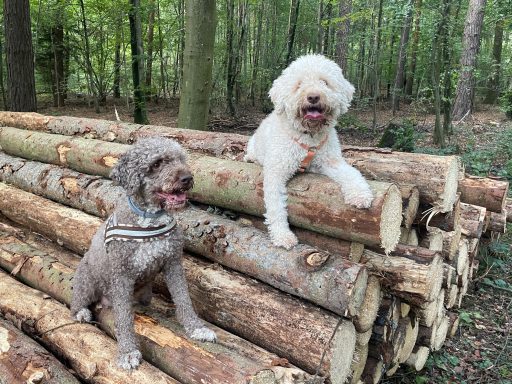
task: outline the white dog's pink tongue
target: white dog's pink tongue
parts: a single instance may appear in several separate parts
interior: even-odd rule
[[[180,193],[174,194],[159,192],[158,194],[161,198],[165,199],[165,201],[172,204],[181,203],[185,202],[186,200],[186,194],[184,193]]]
[[[323,119],[324,117],[324,116],[321,112],[313,110],[314,111],[308,111],[304,117],[306,119],[316,120]]]

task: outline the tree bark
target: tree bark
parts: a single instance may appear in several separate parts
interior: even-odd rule
[[[127,371],[117,367],[112,361],[115,361],[116,349],[116,343],[93,325],[76,323],[71,317],[66,307],[45,295],[18,282],[0,270],[0,312],[22,325],[24,330],[34,336],[39,336],[42,343],[49,349],[63,356],[77,374],[83,379],[89,382],[101,384],[134,383],[156,383],[179,384],[179,383],[154,367],[144,361],[137,370]]]
[[[490,77],[488,81],[486,99],[485,97],[485,102],[489,104],[495,104],[500,94],[500,80],[502,60],[502,50],[503,44],[504,26],[505,20],[501,17],[499,17],[495,24],[492,57],[492,64],[491,73]]]
[[[290,0],[290,5],[288,25],[287,42],[287,47],[286,56],[285,60],[284,67],[286,67],[291,63],[293,56],[293,50],[295,35],[299,14],[300,4],[300,0]]]
[[[458,188],[461,193],[461,201],[465,203],[485,207],[490,211],[498,213],[503,211],[505,207],[509,185],[509,181],[496,179],[466,175],[464,179],[460,180]]]
[[[55,117],[29,113],[0,112],[0,125],[67,135],[79,136],[123,143],[133,143],[137,138],[157,135],[172,138],[191,151],[231,160],[241,160],[245,154],[248,137],[244,135],[213,132],[199,132],[191,130],[158,126],[147,126],[93,119],[69,117]],[[420,189],[420,201],[441,207],[445,211],[451,211],[455,202],[458,179],[458,164],[456,156],[438,156],[398,152],[380,148],[344,146],[343,151],[346,160],[370,178],[403,184],[415,185]]]
[[[241,383],[247,380],[260,380],[264,383],[275,383],[277,379],[273,374],[271,378],[265,378],[272,369],[271,362],[279,358],[278,357],[246,341],[219,329],[215,329],[218,339],[216,344],[209,343],[199,344],[186,337],[184,331],[175,318],[163,314],[173,312],[173,306],[155,298],[151,307],[136,307],[135,316],[135,331],[140,335],[142,352],[145,358],[161,370],[184,383],[208,382],[213,383]],[[7,251],[3,248],[0,252],[2,267],[12,272],[23,261],[23,269],[18,272],[23,280],[31,286],[44,292],[69,305],[72,294],[72,281],[74,270],[62,264],[54,258],[20,242],[16,241],[11,243]],[[105,331],[113,336],[114,332],[113,315],[110,309],[95,310],[96,317]],[[293,373],[303,377],[305,373],[294,367],[287,368],[279,367],[277,371],[281,370],[289,375]]]
[[[312,174],[295,176],[288,184],[288,213],[291,224],[328,235],[366,244],[380,245],[387,251],[392,250],[397,243],[400,235],[399,227],[401,220],[401,195],[396,185],[378,182],[370,182],[375,198],[371,208],[367,210],[358,209],[344,204],[339,186],[331,180],[323,176]],[[127,150],[128,146],[114,143],[18,130],[13,128],[0,128],[0,144],[5,152],[10,154],[68,167],[86,173],[107,176],[120,155]],[[264,213],[262,173],[260,167],[254,164],[237,162],[207,157],[190,156],[190,165],[195,177],[195,185],[189,196],[194,200],[260,216]]]
[[[144,61],[142,41],[141,21],[140,0],[130,0],[129,22],[130,26],[130,36],[132,75],[134,91],[134,123],[145,124],[149,124],[145,102],[145,97],[142,83],[144,76]]]
[[[407,7],[405,17],[403,22],[403,26],[399,46],[397,64],[397,68],[394,85],[392,97],[393,116],[395,112],[399,110],[399,104],[400,96],[402,92],[404,84],[404,72],[405,68],[407,47],[408,43],[411,26],[413,10],[412,0],[405,6]]]
[[[246,276],[220,268],[215,264],[206,262],[191,256],[184,255],[183,263],[189,285],[189,291],[195,307],[201,317],[237,334],[254,343],[287,359],[292,363],[314,373],[319,365],[324,349],[328,346],[320,373],[331,377],[333,383],[338,374],[337,367],[347,366],[351,359],[349,351],[354,337],[354,329],[347,320],[337,330],[334,338],[329,345],[329,340],[337,325],[339,318],[331,313],[306,302],[294,298]],[[60,275],[53,272],[59,266],[58,262],[76,270],[78,262],[76,255],[72,261],[60,248],[50,247],[40,240],[29,239],[28,244],[42,252],[51,253],[43,259],[32,257],[25,262],[20,278],[41,269],[41,264],[46,259],[50,263],[43,266],[51,276],[57,276],[60,280]],[[5,241],[0,245],[2,249],[20,252],[27,249],[21,242],[13,237],[8,239],[4,236]],[[12,261],[8,253],[0,253],[0,265],[11,270],[18,260]],[[162,276],[157,276],[154,287],[155,291],[170,297]],[[0,229],[0,233],[15,236],[23,236],[23,242],[27,242],[26,233],[18,234],[15,227]],[[38,289],[49,290],[50,286],[37,286]],[[39,282],[54,281],[40,278]],[[261,320],[253,323],[254,317]],[[252,323],[252,327],[247,327],[247,323]],[[304,344],[308,344],[308,348],[303,348]],[[331,361],[336,356],[337,362]],[[57,295],[60,290],[51,294]]]
[[[4,18],[5,48],[7,68],[7,80],[10,104],[10,110],[15,111],[37,111],[37,106],[35,85],[34,62],[34,56],[32,42],[29,0],[4,0]]]
[[[186,2],[186,19],[183,76],[178,121],[178,126],[198,130],[205,130],[209,111],[209,99],[211,88],[216,19],[215,0],[191,0]]]
[[[486,0],[470,0],[464,28],[463,43],[463,50],[460,62],[460,69],[461,73],[458,81],[455,100],[453,108],[452,118],[459,121],[472,112],[472,107],[475,89],[475,82],[474,73],[476,69],[476,63],[478,52],[480,47],[481,35]]]
[[[340,21],[337,26],[336,33],[337,42],[336,47],[336,55],[337,59],[336,61],[342,69],[346,77],[348,72],[347,66],[349,42],[350,28],[350,16],[352,9],[352,0],[341,0],[339,3],[339,11],[338,13]]]
[[[185,249],[201,254],[233,269],[238,270],[268,283],[284,291],[307,299],[342,315],[356,316],[364,298],[367,280],[367,272],[362,266],[303,245],[295,247],[293,252],[274,248],[267,236],[254,228],[241,226],[231,221],[199,210],[190,209],[176,215],[185,233]],[[39,230],[44,234],[55,239],[54,235],[71,249],[82,252],[88,248],[89,242],[99,225],[100,221],[82,212],[64,208],[60,205],[34,195],[0,184],[0,209],[6,216],[26,226],[34,225],[30,210],[25,209],[28,200],[33,199],[32,208],[42,213],[38,221],[46,224]],[[112,191],[89,203],[89,207],[97,204],[110,210],[119,199],[119,194]],[[83,221],[89,222],[89,229],[81,232],[77,242],[70,241],[70,236]],[[72,198],[79,201],[88,199],[76,182],[73,186],[76,195]],[[50,177],[47,181],[47,186],[38,192],[45,192],[52,184],[59,185],[59,179]],[[113,189],[108,187],[98,188],[99,181],[91,188],[95,194],[98,190]],[[51,192],[54,198],[68,202],[72,199],[58,198],[58,189]],[[70,202],[73,205],[82,208],[83,204]],[[53,220],[60,220],[55,227],[51,224]],[[9,204],[17,199],[19,204]],[[45,178],[50,175],[47,170]],[[41,208],[46,204],[48,209]]]
[[[147,56],[145,76],[145,85],[146,97],[149,102],[152,96],[156,96],[156,92],[153,91],[152,86],[152,74],[154,40],[154,30],[156,7],[155,0],[151,0],[148,4],[149,10],[148,20],[147,41]]]
[[[0,317],[0,381],[11,384],[34,383],[61,384],[79,384],[79,382],[58,359],[17,328],[10,322]]]

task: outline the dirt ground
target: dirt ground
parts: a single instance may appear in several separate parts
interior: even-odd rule
[[[426,368],[418,373],[404,368],[384,383],[405,383],[467,383],[512,384],[512,254],[511,249],[512,237],[510,224],[509,233],[500,239],[488,239],[480,254],[480,270],[460,309],[461,325],[458,334],[447,342],[441,351],[431,354]],[[354,106],[344,120],[347,124],[339,131],[343,143],[367,146],[376,145],[385,126],[390,122],[408,119],[415,123],[416,147],[432,147],[432,134],[434,117],[425,106],[405,105],[395,117],[383,103],[377,110],[377,131],[372,131],[372,112],[367,108]],[[495,107],[477,110],[469,119],[455,124],[454,133],[448,144],[457,147],[457,153],[463,154],[470,150],[496,148],[499,133],[507,129],[512,129],[512,123]],[[132,122],[133,116],[126,104],[114,105],[112,101],[97,114],[81,100],[76,100],[64,108],[41,107],[39,113],[54,115],[66,115],[115,120],[115,108],[122,121]],[[237,118],[228,117],[221,111],[214,113],[208,126],[212,130],[251,134],[265,115],[258,109],[249,107],[242,110]],[[177,126],[178,100],[148,105],[149,121],[154,125]]]

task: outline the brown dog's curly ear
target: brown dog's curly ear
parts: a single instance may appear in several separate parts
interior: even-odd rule
[[[111,169],[110,177],[116,185],[120,185],[126,192],[130,196],[135,195],[140,189],[142,185],[143,175],[137,160],[137,156],[135,155],[133,150],[130,150],[122,155],[115,166]]]

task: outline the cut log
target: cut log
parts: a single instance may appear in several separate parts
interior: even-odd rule
[[[466,238],[462,238],[459,242],[459,247],[457,251],[456,255],[453,260],[450,261],[450,264],[455,267],[458,275],[461,275],[464,271],[466,267],[469,263],[469,255],[468,251],[469,243]]]
[[[350,349],[354,347],[354,327],[347,320],[336,330],[339,318],[306,302],[301,301],[245,276],[224,270],[216,265],[186,255],[183,262],[189,284],[189,291],[195,307],[201,317],[237,334],[287,359],[292,363],[314,373],[319,365],[325,349],[325,354],[320,373],[332,377],[334,382],[340,382],[344,368],[351,363]],[[50,293],[64,303],[69,300],[71,292],[58,286],[55,290],[55,280],[65,280],[77,266],[76,255],[74,262],[69,263],[69,255],[63,257],[50,247],[51,255],[41,252],[41,247],[47,247],[39,240],[32,239],[32,249],[13,237],[6,237],[11,231],[0,233],[4,237],[0,247],[0,266],[10,271],[23,261],[23,267],[19,275],[20,279],[38,273],[46,274],[37,280],[37,288]],[[170,295],[160,276],[156,280],[155,288],[157,292]],[[330,347],[326,349],[332,334],[336,331]],[[330,363],[336,357],[336,364]],[[302,348],[306,343],[309,348]],[[255,317],[260,321],[254,322]]]
[[[85,380],[92,383],[108,383],[112,384],[125,383],[172,383],[179,383],[146,362],[142,362],[137,370],[125,371],[112,363],[116,358],[117,349],[114,341],[109,338],[93,325],[76,323],[71,317],[67,308],[40,292],[26,286],[0,271],[0,312],[17,323],[22,325],[24,330],[34,336],[39,336],[41,341],[47,348],[64,357],[76,373]]]
[[[456,198],[459,174],[459,159],[454,156],[437,156],[422,154],[398,152],[379,148],[365,148],[345,146],[342,153],[349,163],[358,169],[366,176],[372,179],[395,182],[399,184],[417,185],[420,193],[420,200],[432,205],[438,212],[448,212],[452,210]]]
[[[447,290],[445,294],[445,307],[449,309],[453,307],[456,303],[458,297],[459,289],[457,285],[458,284],[451,284],[449,288]]]
[[[442,253],[443,249],[443,231],[438,228],[433,227],[429,227],[426,235],[420,242],[420,247],[427,248],[434,251],[438,251]]]
[[[421,371],[424,367],[427,361],[428,357],[430,353],[430,349],[424,346],[416,345],[413,350],[406,362],[407,365],[413,368],[417,371]]]
[[[455,257],[459,244],[461,236],[461,228],[457,227],[454,231],[449,232],[445,231],[442,231],[443,239],[443,249],[442,254],[445,259],[451,260]]]
[[[456,199],[454,203],[452,211],[444,213],[439,213],[431,208],[433,207],[424,205],[420,205],[419,212],[415,220],[417,224],[428,227],[436,227],[442,230],[447,231],[453,231],[457,229],[460,225],[460,218],[461,214],[460,203],[460,193],[457,193]]]
[[[460,317],[458,313],[452,312],[448,312],[449,324],[447,335],[447,339],[455,336],[458,330],[460,319]]]
[[[419,240],[416,229],[414,228],[409,229],[402,227],[399,229],[401,230],[401,234],[399,242],[399,244],[401,244],[413,246],[418,246],[419,244]]]
[[[444,263],[443,266],[444,270],[443,277],[444,275],[443,283],[443,287],[445,288],[449,288],[454,281],[455,281],[456,271],[454,267],[448,264]]]
[[[349,383],[352,384],[357,384],[362,376],[366,363],[368,356],[368,344],[361,345],[356,343],[356,347],[354,352],[353,361],[351,367],[351,372]]]
[[[255,277],[289,293],[303,297],[342,315],[353,316],[357,314],[364,298],[367,280],[367,273],[365,267],[337,257],[332,257],[313,248],[303,245],[296,246],[291,252],[273,247],[267,236],[254,228],[240,226],[234,222],[199,210],[189,209],[177,215],[179,221],[185,232],[187,249],[211,258],[215,261]],[[102,221],[77,210],[67,208],[48,200],[0,183],[0,211],[10,219],[64,243],[68,247],[82,253],[88,248],[90,240]],[[82,225],[86,225],[83,232],[78,230]],[[79,239],[75,239],[76,232],[80,234]],[[52,228],[57,224],[57,232]]]
[[[502,234],[506,232],[507,224],[507,211],[505,208],[502,212],[498,213],[493,212],[489,211],[486,214],[486,220],[488,220],[488,225],[486,231],[486,235],[491,236],[491,233],[497,233]]]
[[[395,335],[400,318],[400,300],[393,296],[383,298],[377,318],[373,327],[373,331],[369,343],[369,349],[368,354],[372,357],[380,360],[387,366],[392,362],[399,348],[397,336]]]
[[[393,361],[397,364],[402,364],[407,360],[411,353],[416,343],[417,338],[419,330],[419,321],[417,317],[413,311],[408,316],[401,318],[398,324],[398,329],[403,328],[403,338],[402,338],[396,355]]]
[[[328,235],[366,244],[380,245],[387,251],[392,250],[398,241],[402,210],[401,194],[396,185],[382,182],[369,182],[375,197],[371,209],[358,209],[344,204],[340,188],[336,183],[324,176],[313,174],[295,176],[288,184],[288,217],[291,224]],[[118,157],[128,149],[127,145],[22,130],[4,127],[0,129],[0,145],[6,153],[47,163],[62,165],[88,174],[108,176],[111,168],[117,161]],[[194,200],[260,216],[264,214],[262,168],[256,165],[196,155],[190,157],[189,163],[194,174],[194,187],[189,195]]]
[[[210,325],[216,332],[218,339],[216,344],[195,342],[186,337],[182,328],[174,317],[165,316],[160,313],[173,313],[173,307],[154,298],[155,303],[152,307],[158,307],[160,311],[149,308],[137,308],[135,319],[135,330],[141,337],[141,350],[144,356],[160,369],[184,383],[209,382],[215,383],[234,382],[244,382],[244,377],[256,380],[266,378],[272,362],[279,358],[246,341]],[[24,281],[35,288],[47,293],[64,303],[69,304],[72,294],[71,282],[74,271],[49,255],[45,255],[40,251],[11,238],[9,243],[3,244],[0,250],[0,260],[1,266],[11,272],[19,270],[16,274]],[[108,334],[114,335],[113,315],[110,310],[102,309],[94,313],[104,329]],[[304,372],[292,367],[289,372],[304,377]],[[355,345],[355,331],[352,325],[352,345]],[[347,375],[351,359],[346,364]],[[269,379],[263,383],[276,383]],[[346,340],[348,344],[350,350],[350,340]],[[23,268],[15,268],[21,264]]]
[[[507,181],[503,180],[466,175],[466,177],[459,181],[459,190],[461,193],[461,201],[468,204],[484,207],[493,212],[497,213],[502,212],[506,204],[506,200],[509,184]]]
[[[2,112],[0,116],[0,125],[75,136],[81,136],[129,144],[139,137],[159,135],[172,138],[181,143],[184,147],[193,151],[233,160],[242,158],[249,137],[235,134],[208,132],[153,126],[146,126],[117,122],[69,117],[56,117],[22,114],[15,115],[11,112]],[[388,180],[401,184],[416,185],[421,191],[419,196],[427,202],[448,211],[452,208],[456,192],[460,166],[455,156],[438,156],[397,152],[380,148],[347,147],[343,147],[343,153],[347,160],[371,179]]]
[[[372,271],[381,276],[381,284],[385,287],[392,293],[403,298],[407,302],[422,306],[427,302],[435,300],[437,297],[441,288],[443,280],[443,264],[441,256],[437,253],[432,251],[415,247],[408,247],[408,250],[401,253],[401,256],[387,256],[368,250],[364,251],[361,261]],[[398,245],[403,249],[403,245]]]
[[[477,238],[481,237],[484,225],[486,214],[486,208],[465,203],[461,203],[461,219],[460,221],[462,234],[469,237]]]
[[[376,318],[382,299],[382,293],[379,278],[371,274],[368,279],[365,296],[358,315],[353,318],[353,322],[357,331],[357,332],[364,333],[370,330]]]
[[[58,359],[40,345],[22,332],[11,323],[0,317],[0,382],[11,384],[20,384],[24,383],[29,384],[43,383],[52,384],[79,384],[79,382]]]
[[[505,209],[507,213],[507,222],[511,223],[512,221],[512,198],[507,198],[506,200],[506,204]]]
[[[361,243],[352,242],[328,236],[315,232],[292,226],[291,229],[297,237],[301,243],[308,244],[317,248],[328,252],[332,254],[357,263],[361,258],[365,246]],[[245,214],[239,214],[238,222],[242,225],[251,225],[263,231],[266,231],[266,226],[263,218],[258,217]]]

